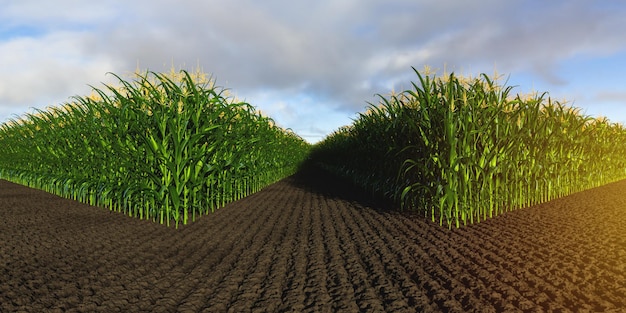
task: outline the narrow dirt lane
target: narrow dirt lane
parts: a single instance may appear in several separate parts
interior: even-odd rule
[[[532,207],[512,212],[478,224],[451,230],[442,228],[419,216],[388,211],[389,204],[372,201],[359,191],[321,172],[309,170],[281,181],[178,230],[78,203],[0,180],[0,312],[413,312],[511,312],[624,311],[626,305],[626,180]]]

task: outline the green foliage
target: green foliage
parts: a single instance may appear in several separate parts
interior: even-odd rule
[[[475,79],[458,78],[453,73],[443,79],[432,76],[423,76],[416,70],[420,84],[412,83],[414,89],[386,98],[382,96],[378,106],[370,104],[368,112],[359,115],[352,125],[336,131],[313,148],[311,158],[331,171],[350,178],[373,193],[397,201],[403,209],[420,210],[450,227],[482,220],[506,211],[539,203],[621,179],[626,178],[626,130],[619,124],[613,124],[604,119],[595,119],[579,114],[580,110],[546,98],[545,94],[526,97],[510,97],[511,87],[499,86],[485,74]]]
[[[118,77],[121,87],[106,86],[105,90],[94,89],[97,95],[89,97],[75,97],[75,101],[60,107],[52,107],[3,124],[0,129],[0,177],[94,205],[102,206],[131,215],[164,223],[186,224],[200,215],[257,191],[263,187],[295,172],[308,153],[309,145],[293,133],[277,127],[271,119],[263,116],[247,103],[233,101],[223,95],[224,90],[214,87],[212,82],[200,82],[183,70],[179,79],[152,72],[137,76],[136,81],[128,82]]]

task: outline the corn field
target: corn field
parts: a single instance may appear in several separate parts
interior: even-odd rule
[[[307,157],[310,145],[295,134],[277,127],[271,119],[262,115],[248,103],[235,101],[225,95],[225,90],[214,86],[213,81],[181,71],[179,75],[169,75],[150,72],[136,75],[136,80],[126,81],[116,75],[121,85],[116,87],[107,85],[102,89],[94,88],[93,96],[77,97],[60,107],[53,107],[15,118],[0,126],[0,178],[5,179],[93,205],[106,207],[132,216],[156,221],[169,226],[172,220],[177,227],[230,202],[246,196],[296,171],[300,163]]]
[[[423,75],[414,69],[420,84],[412,83],[413,89],[386,97],[379,95],[379,105],[370,104],[368,111],[359,115],[352,125],[341,128],[327,137],[313,148],[312,159],[322,166],[340,175],[347,177],[376,195],[397,201],[403,209],[422,211],[433,220],[449,226],[478,222],[507,211],[540,203],[576,192],[626,178],[626,131],[622,125],[611,123],[605,118],[591,118],[580,113],[580,109],[565,105],[542,94],[511,96],[512,87],[498,85],[495,80],[484,74],[475,79],[458,77],[453,74],[439,78],[434,75]]]

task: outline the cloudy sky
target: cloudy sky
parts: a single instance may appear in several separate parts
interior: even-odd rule
[[[113,82],[110,72],[130,76],[138,66],[142,70],[167,71],[172,67],[193,70],[198,66],[217,80],[217,84],[228,88],[239,98],[245,100],[275,119],[282,127],[291,128],[310,142],[316,142],[339,127],[347,124],[371,102],[376,102],[375,94],[407,89],[417,78],[410,67],[422,69],[426,66],[469,76],[497,71],[515,87],[514,92],[548,91],[553,99],[569,101],[590,116],[607,116],[611,121],[626,124],[626,5],[623,1],[559,0],[550,1],[492,0],[398,0],[376,1],[369,0],[265,1],[244,0],[214,1],[117,0],[97,1],[67,0],[0,0],[0,123],[32,110],[70,101],[70,96],[90,94],[90,85],[101,87],[103,82]]]

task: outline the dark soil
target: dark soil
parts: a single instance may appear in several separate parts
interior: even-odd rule
[[[178,230],[61,198],[5,181],[0,181],[0,312],[409,312],[626,312],[626,180],[579,193],[540,205],[511,212],[475,225],[449,230],[421,216],[391,211],[389,205],[371,201],[361,193],[322,173],[308,171],[283,180]]]

